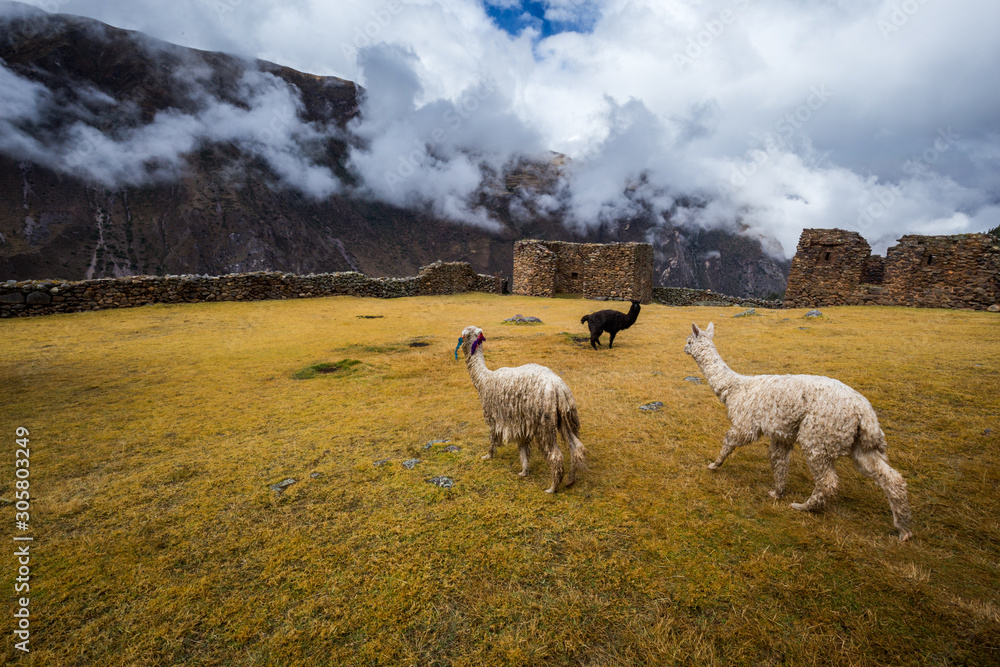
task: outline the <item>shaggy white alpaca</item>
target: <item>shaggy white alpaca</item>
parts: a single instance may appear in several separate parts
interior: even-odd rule
[[[860,472],[876,481],[886,494],[901,542],[912,536],[909,527],[911,516],[905,479],[887,463],[885,438],[870,402],[857,391],[834,379],[810,375],[771,375],[743,376],[732,371],[717,352],[713,340],[714,327],[711,322],[704,331],[692,324],[693,334],[687,339],[684,351],[695,359],[712,389],[727,408],[731,425],[717,459],[707,467],[717,470],[735,448],[751,443],[762,435],[771,437],[770,458],[775,480],[774,489],[768,493],[776,499],[784,496],[788,464],[792,447],[796,441],[800,444],[815,482],[813,493],[805,503],[791,503],[795,510],[817,511],[836,494],[838,482],[834,464],[836,458],[849,455]]]
[[[549,460],[552,480],[548,493],[555,493],[562,479],[564,470],[563,455],[557,443],[557,433],[561,433],[570,450],[570,469],[565,486],[575,483],[577,472],[585,467],[584,447],[578,436],[580,424],[574,397],[565,382],[548,368],[533,363],[513,368],[500,368],[493,371],[486,368],[481,345],[485,339],[480,329],[471,325],[463,330],[460,343],[471,379],[479,394],[485,419],[490,429],[490,448],[483,460],[492,458],[498,445],[508,442],[516,442],[519,447],[522,469],[518,476],[527,476],[531,440]]]

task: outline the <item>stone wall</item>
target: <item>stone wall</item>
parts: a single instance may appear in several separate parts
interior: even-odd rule
[[[505,292],[506,281],[498,275],[494,276],[476,274],[469,263],[461,262],[455,262],[447,263],[439,261],[421,268],[417,280],[418,295],[442,295],[472,291],[489,292],[501,294]]]
[[[899,305],[929,307],[986,309],[1000,301],[1000,239],[986,234],[969,234],[952,236],[903,236],[897,245],[887,251],[884,293],[886,301]]]
[[[652,300],[656,303],[669,306],[738,306],[773,309],[780,309],[784,306],[782,301],[730,296],[708,290],[689,288],[654,287],[652,291]]]
[[[556,251],[557,260],[556,269],[556,278],[555,291],[559,293],[582,294],[586,291],[586,279],[588,275],[588,263],[592,254],[592,248],[586,244],[578,244],[562,243]]]
[[[856,292],[861,284],[871,253],[870,245],[856,232],[834,229],[808,229],[803,231],[791,265],[784,300],[786,307],[814,307],[852,304]]]
[[[524,240],[515,242],[512,292],[519,295],[553,297],[556,292],[557,262],[557,254],[547,247],[552,244],[537,241]]]
[[[0,318],[138,306],[156,303],[184,303],[226,301],[247,301],[345,295],[361,297],[388,298],[425,295],[437,295],[471,291],[504,293],[504,281],[497,277],[476,274],[468,263],[435,263],[422,268],[418,276],[405,278],[371,278],[355,271],[302,276],[286,273],[264,272],[225,275],[216,277],[191,275],[175,276],[139,276],[79,281],[25,281],[0,283]]]
[[[637,300],[648,303],[652,297],[653,254],[652,245],[635,243],[587,244],[532,240],[523,240],[515,243],[513,293],[522,295],[551,297],[558,293],[582,294],[586,299]]]
[[[984,233],[950,236],[905,236],[882,257],[872,255],[868,243],[856,232],[833,229],[808,229],[803,231],[791,267],[784,301],[786,307],[814,307],[838,305],[900,305],[929,307],[986,309],[1000,300],[1000,240]]]

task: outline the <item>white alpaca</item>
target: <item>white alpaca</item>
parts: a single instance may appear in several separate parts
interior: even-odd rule
[[[464,329],[460,343],[471,379],[479,394],[485,419],[490,429],[490,448],[483,460],[493,458],[497,446],[505,442],[516,442],[519,447],[522,469],[518,476],[527,476],[530,444],[533,439],[540,450],[549,460],[552,479],[548,493],[555,493],[563,478],[563,455],[557,443],[557,433],[561,433],[570,450],[570,468],[566,483],[567,487],[575,482],[577,472],[585,467],[584,447],[578,436],[580,424],[574,397],[565,382],[548,368],[535,364],[529,364],[513,368],[502,368],[492,371],[486,367],[482,351],[483,335],[481,330],[473,325]]]
[[[784,495],[788,465],[792,447],[796,441],[800,444],[815,482],[813,493],[805,503],[791,503],[795,510],[817,511],[836,494],[838,482],[834,464],[836,458],[849,455],[860,472],[876,481],[886,494],[901,542],[912,536],[909,527],[911,516],[905,479],[887,463],[885,438],[870,402],[857,391],[834,379],[811,375],[739,375],[729,368],[716,350],[713,340],[714,327],[711,322],[704,331],[692,324],[693,334],[687,339],[684,351],[695,359],[712,389],[727,408],[731,424],[717,459],[707,467],[717,470],[736,447],[747,445],[763,435],[771,438],[769,453],[775,481],[771,496],[778,499]]]

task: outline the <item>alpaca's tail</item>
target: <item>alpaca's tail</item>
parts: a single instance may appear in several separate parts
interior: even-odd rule
[[[576,474],[587,469],[585,457],[585,447],[578,437],[580,423],[577,409],[572,395],[567,388],[565,391],[557,391],[557,415],[559,429],[570,450],[570,465],[566,484],[571,486],[576,480]]]
[[[584,316],[581,319],[581,324],[585,324],[588,323],[590,316],[589,314]]]
[[[876,414],[867,399],[862,399],[865,403],[860,410],[860,416],[858,428],[858,433],[856,437],[856,445],[863,451],[876,451],[885,455],[886,449],[886,443],[884,433],[880,427]]]

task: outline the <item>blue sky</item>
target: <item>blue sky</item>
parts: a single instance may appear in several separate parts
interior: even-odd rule
[[[539,31],[539,40],[564,32],[590,32],[593,28],[595,21],[594,13],[587,4],[583,3],[572,12],[573,16],[571,20],[552,21],[548,18],[545,3],[532,0],[523,0],[519,2],[499,4],[485,0],[484,5],[487,14],[500,29],[515,37],[521,34],[525,28],[533,28]]]

